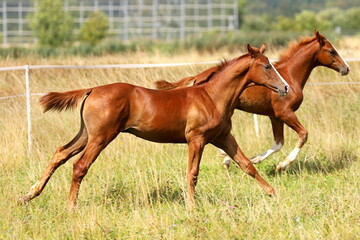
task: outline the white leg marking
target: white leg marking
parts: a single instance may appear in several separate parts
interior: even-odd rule
[[[276,169],[278,171],[283,169],[288,165],[295,160],[297,156],[301,149],[302,148],[296,147],[295,147],[290,154],[286,157],[285,161],[279,163]]]
[[[287,159],[286,157],[288,163],[293,162],[296,158],[301,149],[302,148],[296,147],[292,150],[292,151],[287,157]]]
[[[269,149],[265,152],[254,157],[250,159],[252,163],[260,163],[268,157],[274,153],[279,151],[282,147],[283,145],[281,143],[277,143],[275,142],[272,148]]]

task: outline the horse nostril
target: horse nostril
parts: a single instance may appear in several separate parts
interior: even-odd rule
[[[289,86],[286,85],[285,88],[285,89],[286,94],[289,90]]]
[[[350,71],[350,67],[348,65],[347,70],[348,73]]]

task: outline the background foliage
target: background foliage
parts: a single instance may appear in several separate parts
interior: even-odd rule
[[[63,1],[59,0],[38,0],[37,10],[34,15],[30,16],[30,26],[34,34],[38,40],[39,45],[44,46],[56,47],[64,45],[72,39],[73,22],[72,17],[66,12],[63,9]]]
[[[108,29],[109,29],[108,17],[102,12],[100,11],[96,11],[98,12],[93,12],[92,14],[82,26],[80,29],[80,40],[93,46],[94,45],[98,43],[106,37]]]

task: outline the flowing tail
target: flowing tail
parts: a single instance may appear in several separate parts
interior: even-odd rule
[[[77,106],[80,101],[81,100],[86,96],[87,96],[91,93],[92,89],[79,89],[81,90],[77,90],[66,92],[50,92],[40,98],[39,102],[42,107],[44,108],[44,112],[47,112],[48,110],[61,111],[65,109],[71,109]]]

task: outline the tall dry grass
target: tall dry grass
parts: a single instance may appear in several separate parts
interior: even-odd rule
[[[226,239],[358,239],[360,235],[359,149],[360,85],[309,85],[305,88],[303,105],[297,112],[299,118],[309,132],[309,139],[298,159],[284,174],[276,175],[273,170],[278,162],[284,159],[296,144],[297,135],[287,127],[285,133],[286,142],[283,150],[256,167],[260,173],[278,191],[278,197],[273,199],[266,197],[258,185],[238,168],[233,167],[227,172],[221,168],[221,159],[213,146],[206,147],[201,165],[196,197],[197,207],[193,213],[186,212],[184,201],[187,149],[185,145],[151,143],[127,134],[122,134],[105,149],[91,168],[80,189],[79,208],[74,212],[67,212],[66,205],[72,171],[72,160],[57,170],[42,194],[26,206],[16,206],[17,197],[27,192],[30,186],[37,180],[57,147],[66,143],[77,133],[80,120],[78,110],[59,113],[51,112],[44,114],[37,103],[38,96],[32,97],[33,139],[33,149],[30,154],[27,150],[27,137],[25,99],[20,97],[0,101],[0,141],[2,145],[0,152],[0,192],[3,198],[0,202],[0,239]],[[31,70],[31,92],[64,91],[120,81],[151,87],[153,81],[160,79],[176,80],[202,71],[207,66],[196,65],[180,67],[147,69],[70,70]],[[33,64],[108,64],[131,63],[187,62],[216,60],[222,57],[232,58],[237,53],[220,53],[216,55],[192,53],[171,57],[158,54],[137,53],[114,56],[88,58],[20,59],[6,59],[1,62],[2,66]],[[266,117],[259,116],[260,134],[255,138],[252,116],[236,110],[233,119],[233,132],[246,155],[250,157],[272,146],[272,136],[270,123]],[[344,78],[330,69],[318,68],[313,71],[308,83],[321,82],[359,82],[360,63],[351,63],[351,73]],[[24,93],[24,72],[1,72],[0,91],[2,96]],[[275,52],[269,56],[277,57]]]

